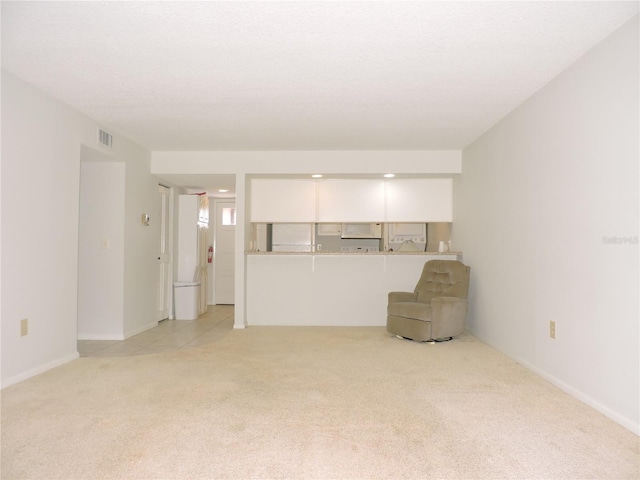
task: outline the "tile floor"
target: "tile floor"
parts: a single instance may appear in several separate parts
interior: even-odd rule
[[[233,327],[234,305],[215,305],[208,307],[207,312],[195,320],[163,320],[155,327],[125,340],[78,340],[78,351],[81,357],[130,356],[163,352],[211,343],[225,336]]]

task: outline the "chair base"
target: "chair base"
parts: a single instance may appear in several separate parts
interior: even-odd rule
[[[444,328],[440,325],[434,327],[431,321],[426,321],[402,317],[395,315],[388,315],[386,328],[389,333],[420,342],[435,341],[447,341],[464,332],[464,327],[461,328],[457,325],[451,325]]]
[[[452,337],[445,337],[443,338],[435,339],[433,340],[437,343],[447,342],[452,340],[454,338]]]
[[[396,335],[416,341],[422,342],[431,340],[431,322],[427,322],[418,320],[410,319],[393,315],[389,315],[387,318],[387,331],[392,334]]]
[[[420,340],[415,340],[411,338],[399,335],[394,335],[398,338],[403,340],[416,341],[420,343],[441,343],[450,341],[454,338],[452,337],[447,337],[438,339]]]

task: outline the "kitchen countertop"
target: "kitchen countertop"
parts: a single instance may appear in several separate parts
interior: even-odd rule
[[[431,256],[454,255],[462,255],[462,252],[457,251],[447,252],[413,252],[409,251],[405,252],[398,251],[386,252],[388,251],[374,252],[327,252],[323,251],[317,252],[271,252],[249,251],[244,254],[251,255],[288,255],[286,256],[295,255],[347,255],[368,256],[391,255],[405,256],[406,255],[427,255]]]

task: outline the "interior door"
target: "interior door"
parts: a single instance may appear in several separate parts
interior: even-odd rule
[[[200,285],[199,294],[199,302],[198,313],[202,314],[207,311],[208,301],[208,256],[209,234],[209,227],[204,225],[198,225],[198,265]]]
[[[214,241],[214,259],[213,263],[214,273],[214,280],[215,304],[234,304],[235,285],[235,239],[236,209],[235,202],[225,201],[216,201],[216,207]]]
[[[158,269],[157,292],[156,320],[160,321],[169,317],[171,292],[171,279],[170,275],[171,269],[170,246],[170,189],[159,184],[158,189],[158,215],[160,223],[160,235],[158,245],[157,261]]]

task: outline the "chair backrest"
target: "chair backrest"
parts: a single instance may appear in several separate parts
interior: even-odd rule
[[[430,260],[424,265],[421,277],[418,282],[414,291],[418,294],[417,301],[421,303],[429,303],[432,298],[442,296],[449,296],[467,299],[468,295],[470,272],[470,267],[458,261],[452,260]]]

